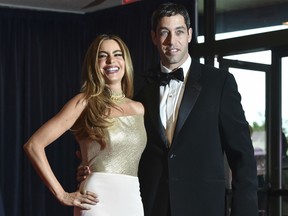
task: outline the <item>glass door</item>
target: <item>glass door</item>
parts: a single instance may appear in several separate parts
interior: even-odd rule
[[[288,57],[287,56],[281,58],[281,74],[282,80],[281,78],[282,104],[282,150],[281,148],[282,156],[282,179],[283,191],[284,195],[282,201],[282,213],[284,216],[288,216],[288,163],[288,143],[287,145],[288,137]]]

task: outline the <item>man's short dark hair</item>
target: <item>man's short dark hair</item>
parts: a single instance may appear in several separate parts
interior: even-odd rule
[[[167,16],[168,17],[173,16],[179,14],[183,16],[184,18],[187,29],[191,28],[190,27],[190,19],[189,14],[185,6],[175,3],[163,3],[165,4],[161,4],[153,13],[151,19],[151,27],[154,32],[156,32],[156,29],[159,22],[162,18]]]

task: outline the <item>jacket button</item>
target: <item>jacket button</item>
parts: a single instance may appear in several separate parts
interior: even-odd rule
[[[176,157],[176,155],[175,154],[171,154],[170,157],[170,159],[172,159]]]

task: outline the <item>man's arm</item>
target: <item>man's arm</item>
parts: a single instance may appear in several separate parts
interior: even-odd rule
[[[248,123],[246,120],[241,103],[241,96],[238,91],[236,82],[232,74],[229,74],[224,84],[221,105],[221,112],[220,116],[221,126],[221,136],[223,140],[223,144],[232,173],[232,194],[231,215],[252,216],[258,216],[258,208],[257,191],[258,187],[256,161],[254,155],[254,151],[251,139]]]

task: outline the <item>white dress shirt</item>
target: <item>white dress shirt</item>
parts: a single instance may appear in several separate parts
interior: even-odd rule
[[[190,56],[189,56],[185,62],[180,66],[183,70],[184,79],[183,83],[182,81],[172,79],[166,86],[160,86],[160,115],[162,123],[165,129],[166,129],[168,124],[174,124],[177,118],[177,116],[175,116],[177,103],[180,95],[181,89],[185,85],[186,79],[191,63],[192,60]],[[161,70],[163,73],[167,73],[171,72],[171,71],[161,64]],[[174,70],[177,69],[176,67]]]

